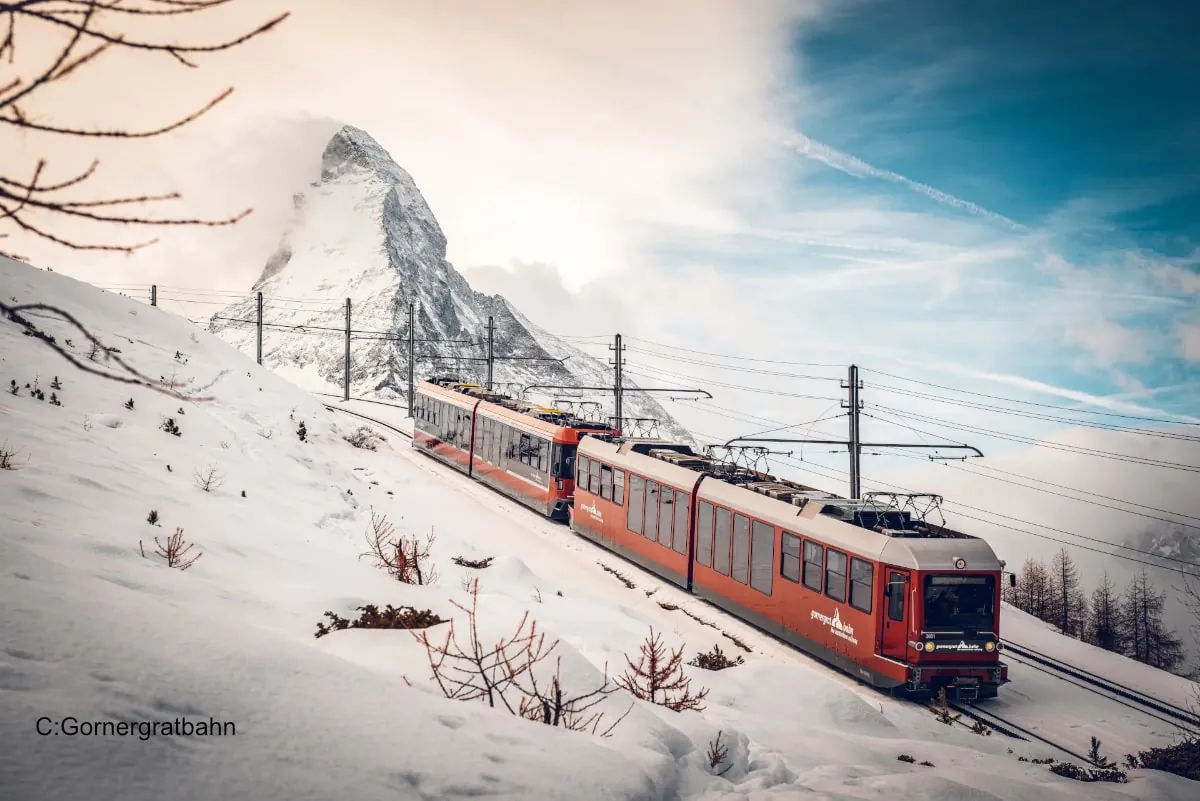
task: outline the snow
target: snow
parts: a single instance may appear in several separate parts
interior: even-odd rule
[[[11,322],[0,323],[0,384],[61,381],[61,406],[0,392],[0,443],[20,451],[17,470],[0,472],[0,798],[9,799],[454,799],[856,799],[1194,799],[1192,783],[1154,771],[1134,771],[1128,785],[1076,783],[1016,757],[1058,755],[1046,747],[944,726],[919,706],[883,696],[771,640],[417,453],[393,430],[375,452],[353,448],[341,438],[363,422],[325,407],[342,401],[308,393],[180,317],[25,265],[0,260],[0,297],[53,302],[77,316],[146,375],[176,377],[214,400],[190,403],[82,373]],[[610,721],[634,705],[609,739],[540,725],[483,704],[444,699],[431,681],[425,650],[405,631],[351,630],[313,637],[326,609],[348,617],[359,604],[413,605],[463,620],[451,602],[467,603],[463,579],[480,579],[480,626],[487,639],[510,633],[527,610],[557,647],[567,688],[588,688],[621,669],[652,626],[689,657],[719,642],[728,654],[741,653],[721,629],[750,645],[745,664],[719,673],[687,668],[694,684],[710,689],[705,711],[676,713],[615,693],[602,708]],[[436,534],[433,555],[441,576],[432,586],[401,585],[360,558],[370,508],[389,517],[401,534]],[[221,721],[235,724],[235,736],[40,736],[38,718],[90,721]],[[179,525],[203,555],[186,571],[173,570],[150,554]],[[40,314],[29,317],[79,355],[87,353],[81,335]],[[718,730],[729,747],[729,772],[715,777],[704,755]],[[1093,711],[1061,690],[1060,713],[1087,730]],[[399,423],[403,410],[352,400],[343,407]],[[226,478],[213,493],[198,489],[191,474],[213,464]],[[458,555],[497,558],[481,572],[453,565]],[[629,590],[596,563],[617,568],[638,585]],[[158,429],[164,416],[176,417],[180,438]],[[678,604],[716,629],[659,603]],[[294,430],[303,419],[311,441],[301,443]],[[898,762],[900,753],[935,766]],[[146,522],[152,508],[162,517],[158,527]],[[1132,722],[1122,736],[1139,738]]]

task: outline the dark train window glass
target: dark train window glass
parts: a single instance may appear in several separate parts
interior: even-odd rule
[[[565,479],[573,479],[574,474],[577,446],[573,444],[564,444],[557,446],[559,455],[555,477]]]
[[[737,514],[734,518],[733,543],[732,577],[743,584],[748,583],[750,542],[750,530],[749,519],[743,515]]]
[[[658,532],[658,542],[665,547],[671,547],[673,511],[674,507],[674,490],[670,487],[663,485],[660,492],[660,508]]]
[[[888,605],[888,615],[891,620],[901,622],[904,618],[904,607],[906,587],[906,582],[903,574],[893,572],[889,574],[887,591]]]
[[[579,489],[587,490],[587,477],[589,470],[590,459],[583,455],[579,455],[576,462],[577,468],[576,484]]]
[[[714,507],[706,501],[700,501],[697,510],[696,533],[696,551],[695,558],[698,563],[704,566],[711,566],[713,538]]]
[[[600,495],[602,499],[611,500],[612,496],[612,468],[606,465],[601,465],[601,474]]]
[[[823,549],[820,544],[805,540],[804,545],[803,584],[810,589],[819,592],[822,586],[821,577],[823,562]]]
[[[774,545],[774,530],[772,526],[754,520],[752,524],[752,535],[750,565],[750,583],[753,588],[767,595],[772,594]]]
[[[659,486],[657,482],[646,479],[646,497],[643,535],[648,539],[653,541],[657,539],[658,521],[658,510]]]
[[[673,548],[677,553],[686,554],[687,548],[689,507],[690,503],[690,495],[677,491],[675,495],[675,506],[673,540]]]
[[[827,552],[825,578],[825,594],[829,597],[843,603],[846,599],[847,567],[847,558],[845,554],[829,548]]]
[[[799,537],[785,531],[781,535],[781,574],[784,578],[796,583],[800,582],[801,541]]]
[[[600,495],[600,471],[601,463],[592,459],[589,466],[589,470],[588,489],[591,494],[596,495]]]
[[[491,460],[493,464],[500,465],[502,456],[501,437],[502,424],[497,421],[493,420],[491,424],[491,431],[490,436],[491,440],[490,445]]]
[[[613,488],[613,501],[616,505],[620,506],[624,505],[625,491],[625,472],[615,468],[613,472],[614,483]]]
[[[924,603],[925,629],[990,631],[993,627],[996,589],[994,576],[982,575],[935,575],[924,577]]]
[[[716,519],[713,560],[713,568],[723,575],[729,576],[730,570],[730,555],[732,515],[729,510],[717,506],[716,511]]]
[[[857,558],[851,558],[850,605],[865,612],[870,613],[872,609],[873,573],[873,564]]]
[[[629,478],[629,504],[627,510],[627,526],[630,531],[640,534],[642,530],[642,512],[644,489],[643,479],[639,476],[630,473]]]

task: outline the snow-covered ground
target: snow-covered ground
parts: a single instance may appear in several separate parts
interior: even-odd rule
[[[19,394],[0,393],[0,446],[17,451],[16,469],[0,472],[0,799],[452,799],[796,799],[1193,799],[1195,784],[1166,774],[1135,770],[1128,785],[1076,783],[1017,757],[1058,756],[1049,749],[940,724],[923,708],[881,696],[653,581],[631,567],[412,452],[406,439],[390,434],[377,452],[355,449],[341,438],[359,422],[322,406],[338,401],[305,393],[182,318],[59,276],[0,259],[0,298],[55,303],[77,316],[122,357],[153,378],[173,376],[206,402],[188,402],[82,373],[10,322],[0,322],[0,389],[17,380]],[[407,604],[461,619],[450,601],[466,602],[463,579],[479,577],[481,627],[489,639],[511,632],[526,610],[558,645],[567,690],[599,685],[605,664],[618,673],[653,626],[690,657],[719,641],[727,654],[741,653],[719,630],[735,634],[752,648],[743,665],[715,673],[687,667],[694,684],[711,689],[704,711],[677,713],[639,701],[608,739],[530,722],[477,702],[447,701],[432,682],[425,650],[405,631],[351,630],[313,638],[326,609],[351,618],[359,604]],[[437,533],[433,553],[441,578],[430,587],[400,584],[359,558],[371,507],[407,534]],[[139,736],[137,721],[232,722],[234,736]],[[154,537],[164,541],[178,526],[203,556],[184,572],[153,557]],[[28,316],[89,365],[84,336],[38,312]],[[75,736],[70,721],[135,723],[129,736]],[[704,755],[719,730],[730,747],[721,777]],[[225,479],[212,493],[199,489],[192,473],[214,467]],[[629,695],[619,691],[600,707],[611,721],[631,706]],[[480,572],[454,566],[459,555],[497,559]],[[596,563],[613,565],[639,585],[630,590]],[[1059,702],[1084,730],[1092,711]],[[679,604],[718,629],[659,606],[660,600]],[[164,417],[176,419],[180,437],[159,429]],[[36,381],[48,400],[33,399],[23,385]],[[299,420],[307,424],[308,443],[295,434]],[[901,753],[933,766],[901,762]]]

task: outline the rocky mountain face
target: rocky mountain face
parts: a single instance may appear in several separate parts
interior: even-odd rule
[[[263,293],[263,364],[313,389],[324,383],[328,392],[341,393],[344,385],[346,298],[351,299],[351,396],[405,401],[407,389],[409,304],[414,304],[415,378],[449,375],[484,383],[488,316],[493,318],[494,387],[511,395],[530,385],[612,386],[612,367],[538,328],[501,296],[477,293],[446,259],[447,239],[414,181],[369,134],[346,125],[329,141],[323,153],[321,178],[295,199],[295,216],[252,290]],[[208,329],[252,357],[256,350],[256,301],[252,298],[222,309],[211,320]],[[624,416],[658,420],[657,434],[693,443],[692,438],[652,397],[625,379]],[[575,410],[594,420],[614,415],[612,391],[530,390],[531,400],[572,399]]]

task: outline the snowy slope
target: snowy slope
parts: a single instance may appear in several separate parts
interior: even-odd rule
[[[344,301],[350,297],[352,328],[366,332],[386,332],[386,336],[367,334],[351,337],[351,394],[396,399],[406,395],[408,374],[407,321],[409,303],[415,304],[416,378],[453,374],[469,380],[484,382],[488,315],[494,317],[494,382],[511,395],[532,384],[595,387],[612,386],[612,368],[533,325],[501,296],[477,293],[446,259],[447,239],[411,176],[367,133],[347,125],[332,138],[321,156],[322,177],[295,200],[296,216],[253,289],[264,293],[264,320],[274,326],[300,326],[307,334],[272,326],[264,332],[264,364],[310,389],[344,388]],[[239,321],[256,319],[256,299],[250,298],[215,313],[209,329],[247,354],[256,353],[256,327]],[[690,435],[650,396],[628,380],[624,416],[659,419],[660,432],[691,442]],[[612,392],[554,392],[553,397],[575,396],[602,404],[602,416],[614,414]]]
[[[937,723],[923,708],[883,697],[681,596],[547,522],[417,455],[392,433],[377,453],[352,448],[340,437],[356,425],[186,320],[57,275],[0,260],[0,297],[60,303],[147,375],[175,377],[213,401],[187,403],[82,373],[10,322],[0,323],[0,379],[47,386],[58,375],[60,407],[20,394],[0,394],[0,444],[19,451],[16,469],[0,473],[0,798],[8,799],[453,799],[866,799],[1191,799],[1193,783],[1151,771],[1136,771],[1127,785],[1084,785],[1017,758],[1046,755],[1046,749]],[[652,624],[690,656],[719,640],[727,651],[737,651],[718,631],[657,604],[670,600],[743,639],[753,648],[744,665],[716,673],[687,668],[694,681],[712,690],[704,712],[676,713],[640,702],[608,739],[546,727],[476,703],[445,700],[432,684],[424,651],[403,631],[355,630],[312,637],[325,609],[348,615],[360,604],[411,604],[451,616],[467,575],[479,576],[484,636],[507,634],[527,609],[560,645],[567,687],[587,687],[639,645]],[[433,586],[400,585],[358,558],[370,507],[389,516],[401,533],[437,532],[433,555],[442,576]],[[68,716],[83,721],[221,721],[236,724],[234,737],[39,735]],[[184,573],[138,553],[178,525],[204,555]],[[725,775],[713,776],[704,753],[719,729],[731,747]],[[82,355],[82,337],[61,323],[30,314],[36,324]],[[196,487],[191,473],[211,465],[225,473],[224,484],[209,494]],[[497,557],[496,564],[478,573],[452,565],[455,554]],[[628,590],[595,563],[615,565],[639,584]],[[632,702],[621,692],[605,702],[616,717]],[[157,427],[169,414],[183,431],[177,438]],[[300,443],[294,427],[304,420],[311,442]],[[151,508],[161,515],[161,528],[146,521]],[[934,767],[897,761],[903,753]]]

